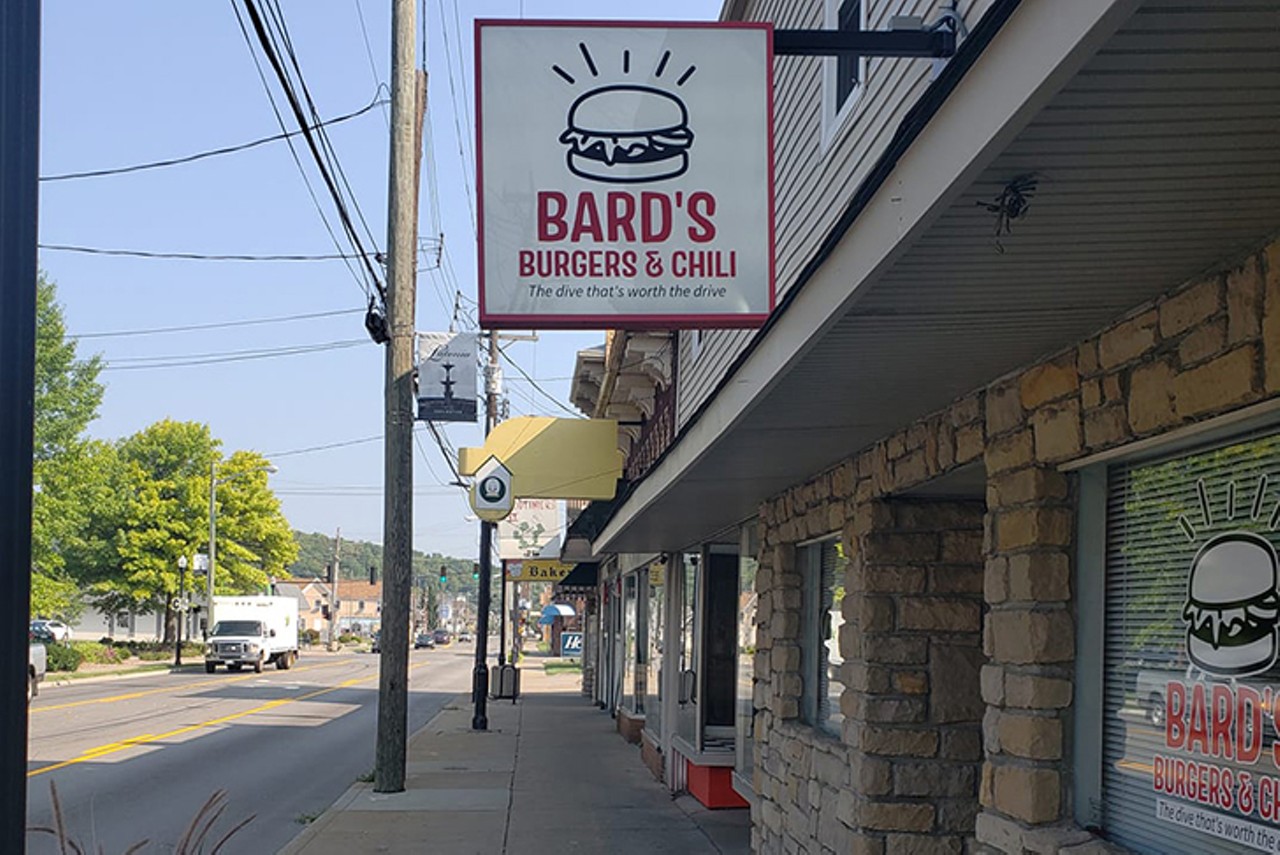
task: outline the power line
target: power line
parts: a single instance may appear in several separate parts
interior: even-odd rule
[[[275,100],[263,69],[254,50],[252,40],[235,0],[230,0],[236,19],[273,113],[282,132],[289,133]],[[341,254],[343,250],[318,199],[291,138],[286,136],[289,151],[310,198],[319,216],[326,232]],[[371,286],[347,260],[343,262],[369,301],[373,299]]]
[[[570,408],[546,390],[532,377],[507,353],[505,348],[500,347],[499,351],[502,357],[536,390],[557,407],[574,418],[583,418],[582,414]]]
[[[383,440],[383,434],[320,445],[289,450],[263,455],[268,459],[273,460],[277,458],[317,452],[363,444]]]
[[[94,332],[76,334],[68,333],[67,338],[82,339],[141,336],[251,326],[313,319],[363,313],[365,309],[356,308],[273,317],[156,328]]]
[[[244,151],[299,135],[302,131],[289,131],[238,144],[217,148],[188,155],[120,167],[54,174],[39,177],[39,182],[50,182],[121,175],[191,163],[206,159]],[[376,94],[374,100],[358,110],[319,123],[316,127],[339,124],[357,118],[378,106],[388,104],[387,100],[378,98]]]
[[[366,339],[350,339],[352,340],[325,342],[269,348],[260,348],[213,352],[156,356],[124,357],[112,360],[112,364],[131,363],[163,362],[172,360],[218,358],[233,356],[244,356],[293,352],[314,348],[354,345],[364,343]]]
[[[367,343],[366,338],[322,344],[254,351],[227,352],[221,355],[194,355],[190,357],[143,357],[119,359],[106,362],[103,366],[103,371],[117,371],[159,369],[199,366],[257,360],[351,348]],[[165,358],[172,361],[157,361]]]
[[[212,254],[188,252],[173,252],[92,247],[76,245],[54,244],[40,243],[39,248],[43,250],[108,256],[156,259],[208,261],[257,262],[309,262],[343,260],[364,258],[360,255],[342,253],[330,254]]]

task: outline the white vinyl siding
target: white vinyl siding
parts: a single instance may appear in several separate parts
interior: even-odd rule
[[[884,151],[908,111],[916,104],[931,82],[933,63],[928,59],[867,58],[865,76],[856,103],[830,135],[829,145],[823,145],[824,59],[788,56],[775,58],[775,226],[777,293],[781,300],[849,204],[854,192]],[[756,332],[752,330],[709,330],[694,356],[689,332],[680,333],[680,376],[677,386],[677,429],[681,428],[713,390]],[[771,21],[780,29],[821,29],[824,24],[824,4],[791,0],[763,0],[747,4],[744,20]],[[868,30],[885,30],[894,15],[918,15],[931,22],[946,4],[932,0],[866,0]],[[959,5],[967,26],[972,30],[994,0],[970,0]]]

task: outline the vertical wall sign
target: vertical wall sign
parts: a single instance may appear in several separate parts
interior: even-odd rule
[[[657,328],[746,327],[762,324],[774,307],[771,29],[767,24],[665,24],[594,22],[477,21],[476,34],[480,305],[482,327]]]
[[[477,421],[477,337],[473,334],[439,333],[418,333],[418,419],[427,421],[472,422]]]

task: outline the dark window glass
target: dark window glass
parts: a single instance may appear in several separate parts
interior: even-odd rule
[[[837,59],[836,104],[837,112],[841,109],[851,94],[860,84],[861,57],[853,54],[840,54]],[[837,19],[837,29],[841,31],[857,31],[861,29],[861,0],[846,0],[840,6]]]

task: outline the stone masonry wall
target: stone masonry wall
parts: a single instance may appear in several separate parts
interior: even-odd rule
[[[1071,823],[1070,733],[1075,647],[1071,565],[1075,523],[1073,485],[1060,464],[1280,396],[1280,242],[1275,242],[1231,269],[1187,284],[1121,318],[1092,338],[974,392],[762,504],[754,694],[757,803],[753,809],[753,849],[758,852],[958,852],[952,828],[976,837],[977,847],[1000,852],[1067,852],[1098,844]],[[925,626],[905,624],[921,574],[899,574],[891,590],[868,590],[894,567],[928,567],[917,539],[892,532],[903,504],[885,500],[976,460],[987,470],[981,643],[987,660],[977,679],[985,709],[982,722],[981,812],[973,823],[959,817],[960,796],[914,795],[898,776],[912,750],[928,750],[930,762],[955,761],[957,771],[977,750],[971,730],[925,717],[911,694],[937,695],[936,672],[887,661],[926,637],[930,646],[950,631],[965,639],[973,620],[972,605],[930,607]],[[798,720],[802,687],[799,649],[802,581],[795,564],[796,543],[836,532],[852,547],[841,648],[846,658],[843,738],[822,737]],[[926,693],[911,693],[911,672],[926,679]],[[875,740],[887,724],[897,734],[889,746]],[[948,530],[936,516],[922,531],[934,534]],[[962,571],[956,585],[976,584]],[[955,619],[955,631],[935,623]],[[971,591],[955,590],[957,604]]]

